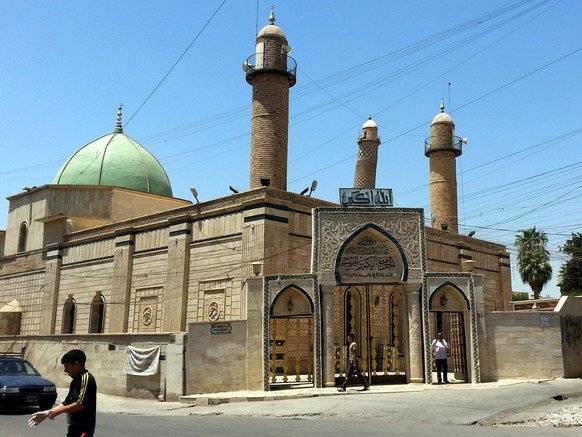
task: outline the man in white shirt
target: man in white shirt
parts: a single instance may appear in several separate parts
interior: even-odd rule
[[[447,352],[449,348],[448,343],[443,338],[442,333],[438,333],[437,338],[433,340],[431,346],[434,353],[436,365],[438,384],[442,381],[445,383],[449,383],[448,378]]]

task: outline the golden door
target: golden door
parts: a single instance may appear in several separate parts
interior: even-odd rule
[[[371,382],[405,382],[406,358],[404,354],[403,334],[404,319],[402,289],[397,285],[368,284],[365,285],[337,286],[334,296],[334,314],[336,362],[336,382],[342,381],[347,368],[347,353],[346,338],[349,333],[353,333],[358,347],[359,363],[362,370]]]
[[[296,316],[294,317],[271,317],[270,322],[270,384],[303,384],[308,383],[313,384],[313,316]]]

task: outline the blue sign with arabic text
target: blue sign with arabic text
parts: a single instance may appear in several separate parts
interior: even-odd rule
[[[340,188],[340,204],[343,206],[384,206],[389,207],[393,206],[392,189],[366,189],[344,188]]]

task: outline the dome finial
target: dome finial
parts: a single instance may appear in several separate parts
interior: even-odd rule
[[[274,25],[275,21],[275,19],[274,6],[272,6],[270,14],[269,19],[270,24]]]
[[[441,99],[440,108],[441,113],[444,113],[445,106],[444,101],[444,99]]]
[[[119,132],[119,133],[123,132],[122,125],[122,108],[123,104],[121,103],[118,108],[117,116],[117,120],[116,125],[115,132]]]

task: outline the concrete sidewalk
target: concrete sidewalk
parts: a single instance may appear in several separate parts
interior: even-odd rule
[[[346,396],[363,393],[360,386],[348,387],[347,392],[338,392],[336,388],[316,388],[312,387],[298,388],[287,388],[270,391],[242,391],[187,395],[180,397],[180,402],[162,402],[151,399],[140,399],[110,395],[98,392],[97,401],[97,411],[104,413],[131,414],[158,414],[179,413],[189,413],[185,410],[195,407],[209,406],[233,403],[277,401],[331,396]],[[474,385],[468,384],[429,385],[423,384],[382,385],[371,386],[367,394],[381,394],[439,389],[490,388],[513,383],[507,380],[507,382]],[[56,403],[62,403],[68,392],[68,388],[61,387],[57,389],[58,395]]]
[[[150,415],[189,414],[188,410],[194,407],[214,406],[222,404],[262,402],[336,396],[340,397],[360,394],[371,395],[438,390],[454,391],[459,390],[487,390],[514,385],[542,381],[518,380],[503,380],[505,381],[477,384],[455,383],[437,385],[417,384],[385,385],[377,385],[371,386],[369,391],[363,392],[362,387],[356,385],[349,387],[346,392],[338,392],[336,387],[326,388],[316,388],[312,387],[279,389],[267,392],[263,391],[243,391],[188,395],[180,397],[180,402],[162,402],[155,400],[138,399],[98,393],[97,402],[98,411],[104,413],[129,414],[140,415],[146,414]],[[57,404],[65,400],[68,388],[58,388]]]

